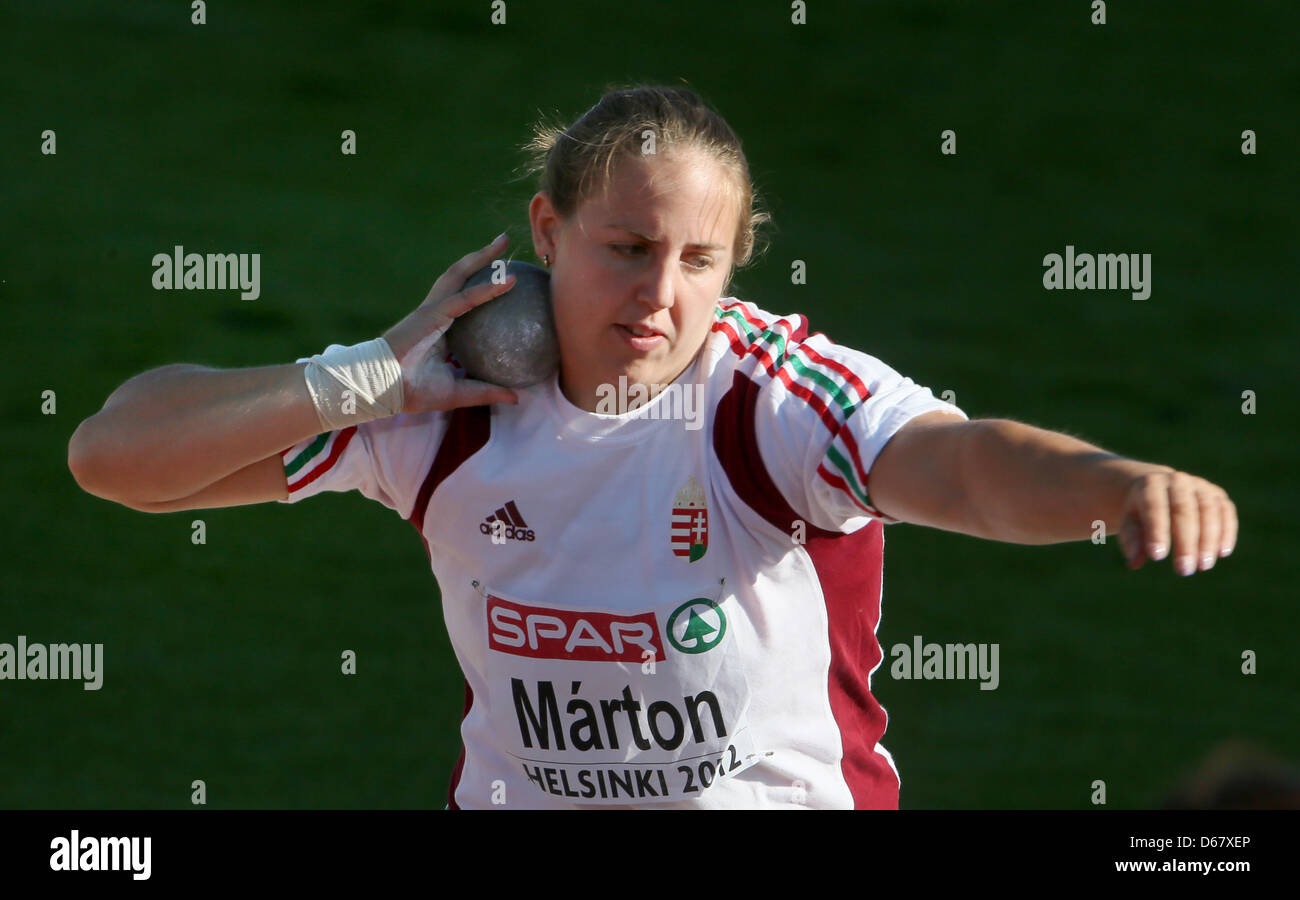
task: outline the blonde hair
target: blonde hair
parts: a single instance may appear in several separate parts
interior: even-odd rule
[[[523,173],[539,176],[537,190],[547,193],[559,217],[569,219],[590,196],[608,187],[615,162],[630,158],[640,158],[647,131],[654,136],[656,153],[696,149],[717,162],[729,176],[729,196],[735,200],[739,214],[733,250],[733,272],[750,264],[762,250],[759,228],[772,220],[770,214],[760,206],[740,140],[725,120],[690,89],[655,85],[609,87],[598,102],[567,127],[545,122],[536,123],[532,138],[521,148],[529,155]]]

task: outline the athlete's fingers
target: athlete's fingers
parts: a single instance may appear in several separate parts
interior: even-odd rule
[[[484,247],[467,254],[450,266],[435,282],[428,295],[426,301],[442,298],[459,291],[468,278],[486,265],[495,257],[501,253],[509,243],[508,235],[504,232]]]
[[[1224,528],[1219,553],[1221,557],[1225,557],[1232,553],[1237,540],[1238,528],[1238,519],[1235,505],[1225,493],[1220,501],[1224,511]]]
[[[1162,471],[1141,476],[1132,489],[1135,495],[1129,499],[1139,520],[1143,544],[1142,549],[1146,556],[1155,561],[1163,560],[1168,552],[1170,537],[1168,486],[1168,475]]]
[[[1145,562],[1147,557],[1144,548],[1140,523],[1136,516],[1129,516],[1121,526],[1120,535],[1121,546],[1129,569],[1139,569]]]
[[[1168,494],[1173,540],[1171,554],[1174,559],[1175,570],[1181,575],[1191,575],[1196,569],[1196,555],[1198,550],[1200,534],[1200,508],[1188,476],[1183,473],[1176,473],[1170,477]]]
[[[453,319],[491,299],[510,290],[517,281],[516,275],[510,274],[499,284],[492,281],[459,291],[442,300],[437,307],[439,313]]]
[[[1221,541],[1222,523],[1222,509],[1216,489],[1207,483],[1195,492],[1199,507],[1200,533],[1198,568],[1202,571],[1212,568],[1216,560]]]
[[[517,404],[518,398],[515,392],[508,388],[474,379],[464,378],[456,381],[452,391],[452,396],[446,408],[478,406],[496,403]]]

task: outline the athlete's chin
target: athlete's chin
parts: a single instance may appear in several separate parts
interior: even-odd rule
[[[669,359],[654,360],[650,359],[636,360],[619,367],[616,377],[621,376],[625,377],[629,383],[652,384],[665,384],[670,382],[675,371]]]
[[[623,375],[631,382],[650,383],[661,382],[664,374],[672,369],[672,361],[671,348],[667,348],[662,352],[655,352],[631,356],[621,354],[611,361],[610,369],[616,378]]]

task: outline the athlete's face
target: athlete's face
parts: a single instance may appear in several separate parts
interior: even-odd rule
[[[617,386],[620,374],[631,383],[668,385],[692,363],[711,329],[714,307],[730,275],[738,216],[723,169],[707,156],[691,151],[627,159],[615,164],[607,191],[596,190],[567,221],[557,217],[546,193],[537,193],[529,206],[537,254],[549,254],[553,260],[551,287],[561,354],[560,386],[566,397],[576,406],[594,412],[602,383]]]

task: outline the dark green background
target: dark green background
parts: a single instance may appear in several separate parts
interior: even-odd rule
[[[901,525],[888,528],[882,645],[925,639],[1001,644],[1001,688],[982,693],[974,682],[896,682],[881,668],[874,689],[892,717],[885,740],[901,769],[903,807],[1088,807],[1092,780],[1106,780],[1110,807],[1151,807],[1222,738],[1248,738],[1291,760],[1300,759],[1295,642],[1296,158],[1300,76],[1291,3],[1111,2],[1107,26],[1090,25],[1088,2],[810,4],[807,26],[790,25],[788,3],[515,3],[505,26],[490,26],[488,2],[331,4],[210,2],[207,26],[190,25],[188,2],[6,4],[0,14],[2,221],[0,276],[7,368],[0,404],[9,552],[0,589],[0,641],[105,643],[104,689],[67,682],[0,682],[0,807],[187,808],[193,778],[207,781],[209,807],[442,807],[456,754],[463,690],[419,537],[393,513],[353,493],[284,505],[145,515],[82,493],[65,467],[69,435],[129,375],[175,361],[234,367],[271,364],[376,336],[412,308],[449,263],[507,227],[522,258],[531,258],[525,206],[533,185],[511,180],[538,110],[571,121],[612,81],[690,82],[743,137],[755,177],[777,218],[769,252],[731,291],[773,312],[805,312],[816,328],[955,398],[972,417],[1011,417],[1203,476],[1229,490],[1241,513],[1239,550],[1211,572],[1180,580],[1167,563],[1127,572],[1113,543],[1020,547]],[[152,256],[177,244],[193,250],[262,253],[262,298],[246,303],[235,292],[151,290]],[[1143,303],[1122,292],[1046,292],[1041,285],[1043,254],[1077,249],[1153,254],[1153,295]],[[958,156],[939,155],[941,130],[958,132]],[[339,675],[342,649],[358,652],[359,675]],[[807,260],[808,285],[790,285],[791,260]],[[341,130],[357,131],[358,155],[339,154]],[[1258,652],[1259,675],[1240,674],[1242,650]],[[57,156],[39,154],[45,128],[57,130]],[[1241,415],[1241,391],[1257,391],[1258,415]],[[1259,155],[1240,154],[1245,128],[1258,133]],[[44,389],[57,391],[57,415],[39,414]],[[207,545],[190,543],[193,519],[207,522]]]

